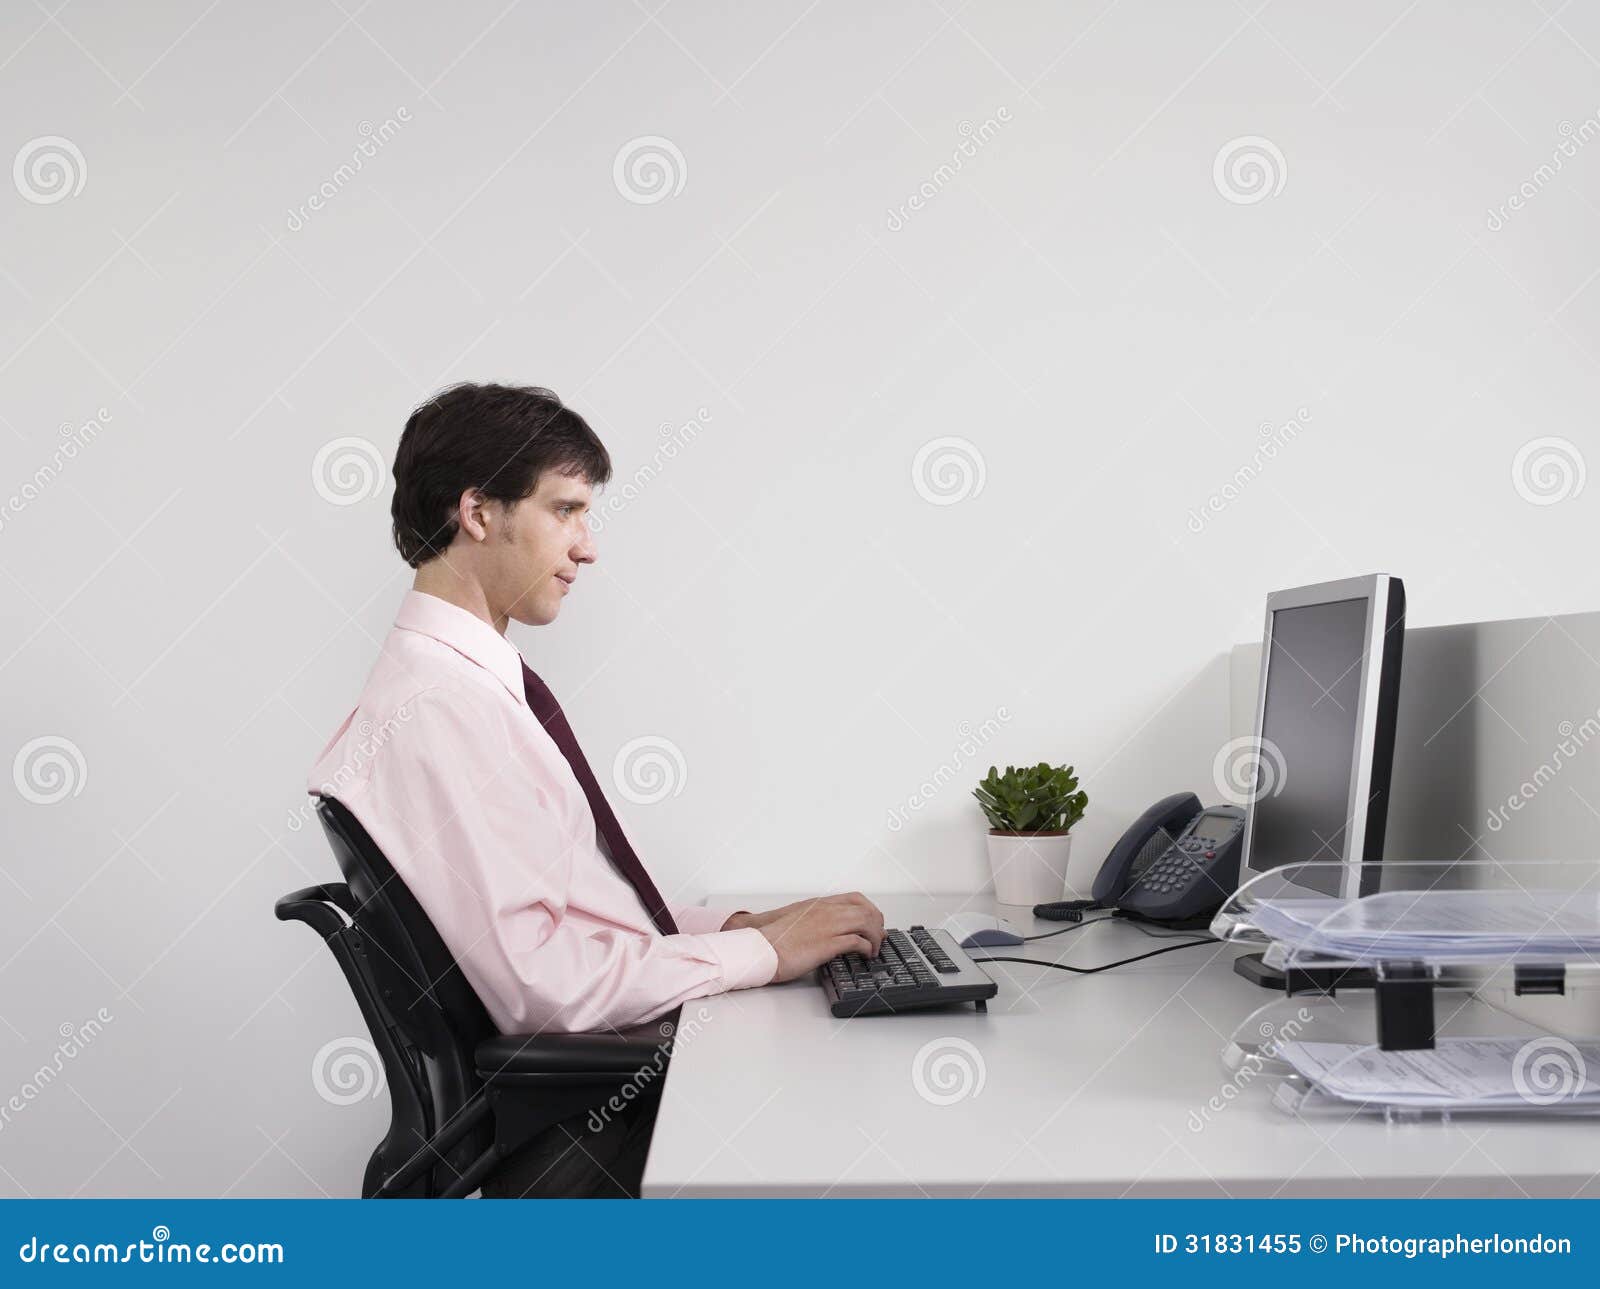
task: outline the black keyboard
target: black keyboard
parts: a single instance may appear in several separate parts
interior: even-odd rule
[[[986,1010],[986,1000],[997,995],[997,987],[946,931],[915,927],[887,931],[878,956],[870,959],[854,952],[841,955],[819,966],[818,977],[835,1017],[893,1013],[957,1003],[973,1003],[980,1012]]]

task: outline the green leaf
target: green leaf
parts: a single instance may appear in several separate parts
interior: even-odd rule
[[[1020,768],[1008,765],[1003,774],[994,765],[972,792],[991,826],[998,831],[1065,831],[1075,825],[1086,813],[1089,795],[1080,789],[1075,766],[1053,766],[1042,760],[1037,764]]]

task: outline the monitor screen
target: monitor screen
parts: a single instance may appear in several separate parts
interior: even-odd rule
[[[1360,598],[1274,611],[1262,712],[1262,775],[1253,804],[1249,868],[1258,872],[1299,861],[1360,859],[1347,853],[1351,782],[1360,718],[1358,707],[1369,601]],[[1306,880],[1329,894],[1339,894],[1339,875],[1330,870],[1326,882]]]

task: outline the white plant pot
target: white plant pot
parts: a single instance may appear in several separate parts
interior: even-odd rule
[[[990,831],[987,835],[987,847],[995,888],[995,899],[1001,904],[1030,905],[1064,899],[1072,838],[1070,834],[1015,834]]]

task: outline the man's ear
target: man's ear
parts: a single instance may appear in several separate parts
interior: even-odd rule
[[[457,518],[460,529],[475,541],[484,541],[488,535],[487,499],[477,488],[469,488],[462,493],[458,500]]]

